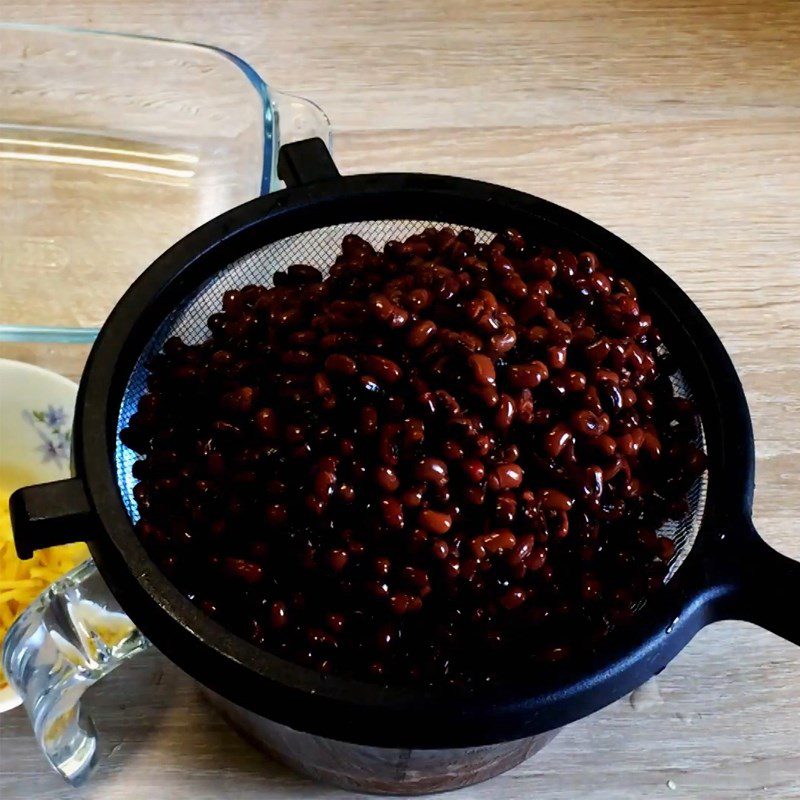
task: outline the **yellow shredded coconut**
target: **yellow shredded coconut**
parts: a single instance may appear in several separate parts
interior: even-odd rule
[[[46,588],[65,573],[89,557],[88,550],[84,544],[75,544],[60,546],[37,551],[30,560],[19,560],[14,548],[9,509],[9,498],[15,488],[33,481],[7,480],[4,475],[0,479],[0,643],[4,637],[13,622]],[[8,684],[0,668],[0,689]]]

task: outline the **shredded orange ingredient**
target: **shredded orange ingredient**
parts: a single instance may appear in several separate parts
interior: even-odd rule
[[[71,569],[89,557],[88,548],[83,544],[64,545],[37,551],[30,560],[20,560],[15,553],[9,510],[9,499],[12,492],[12,486],[23,485],[25,481],[15,482],[3,480],[0,484],[0,643],[4,638],[9,628],[19,615],[51,584]],[[0,668],[0,689],[8,684]]]

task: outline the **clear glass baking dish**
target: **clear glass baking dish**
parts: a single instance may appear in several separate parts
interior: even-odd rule
[[[280,144],[316,135],[331,143],[327,116],[311,101],[271,89],[250,65],[226,50],[199,44],[111,33],[32,25],[0,24],[0,342],[79,343],[91,341],[108,312],[132,281],[156,257],[185,234],[225,210],[277,187],[276,157]]]

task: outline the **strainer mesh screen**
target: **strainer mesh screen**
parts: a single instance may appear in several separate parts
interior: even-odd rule
[[[137,481],[131,474],[138,455],[120,442],[119,433],[127,424],[147,386],[147,365],[169,337],[176,336],[191,344],[198,344],[208,337],[207,319],[220,310],[223,292],[250,284],[271,285],[273,273],[298,263],[314,265],[325,274],[341,248],[342,239],[348,234],[355,234],[370,242],[376,249],[381,249],[386,242],[393,239],[404,239],[431,226],[441,226],[446,223],[416,220],[380,220],[339,224],[304,232],[270,243],[223,267],[165,319],[139,358],[127,384],[118,420],[115,458],[118,482],[123,502],[132,521],[137,521],[139,514],[133,495],[133,489]],[[699,529],[705,502],[707,478],[703,476],[694,483],[688,495],[689,511],[681,520],[667,522],[658,532],[674,540],[676,545],[667,580],[673,575],[688,553]],[[691,389],[678,371],[673,377],[676,393],[692,400]],[[491,241],[495,232],[474,229],[478,241]],[[697,444],[704,446],[702,427],[698,423]],[[455,230],[463,226],[451,224]]]

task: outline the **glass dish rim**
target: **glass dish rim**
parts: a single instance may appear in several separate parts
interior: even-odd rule
[[[228,62],[240,71],[258,98],[262,128],[262,161],[259,182],[259,195],[266,194],[278,187],[273,184],[276,173],[279,130],[280,98],[292,98],[297,97],[310,107],[324,119],[328,129],[327,144],[331,145],[331,126],[329,117],[320,106],[305,97],[301,98],[290,92],[278,91],[269,86],[251,64],[231,51],[216,45],[168,37],[67,25],[4,21],[0,19],[0,31],[16,31],[58,36],[101,37],[110,40],[121,40],[142,43],[146,45],[192,49],[204,51]],[[0,342],[6,343],[21,342],[40,344],[92,344],[99,329],[91,327],[70,327],[43,325],[13,325],[0,322]]]
[[[159,45],[195,48],[211,52],[229,61],[241,71],[255,91],[261,103],[265,129],[272,123],[273,113],[269,87],[256,70],[246,61],[239,56],[219,46],[192,41],[144,34],[122,32],[103,29],[93,29],[76,26],[57,25],[21,22],[8,22],[0,21],[0,30],[16,30],[57,34],[104,37],[111,39],[131,40]],[[261,183],[261,193],[269,192],[272,168],[270,150],[272,145],[264,138]]]

